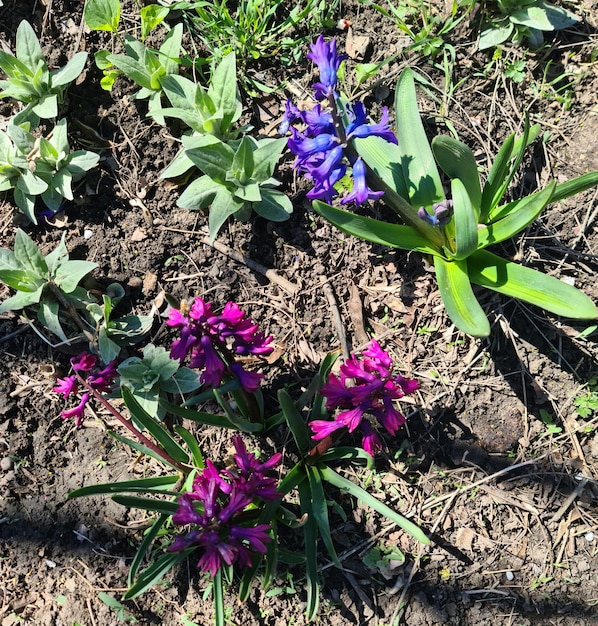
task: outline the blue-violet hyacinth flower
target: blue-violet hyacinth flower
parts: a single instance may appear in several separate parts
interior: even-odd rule
[[[275,489],[277,480],[265,475],[280,463],[281,455],[277,454],[265,462],[258,461],[254,454],[248,454],[240,436],[236,436],[233,440],[236,453],[233,458],[237,466],[219,471],[211,461],[207,461],[206,466],[193,482],[193,490],[180,496],[178,502],[178,509],[172,517],[174,524],[194,526],[191,530],[176,537],[168,551],[181,551],[194,546],[203,550],[197,565],[201,570],[213,576],[224,566],[238,562],[243,566],[251,565],[253,553],[265,553],[270,540],[270,524],[248,524],[259,510],[254,507],[260,501],[269,502],[281,496]]]
[[[382,109],[382,117],[379,123],[368,124],[366,109],[362,103],[342,103],[335,91],[338,70],[344,57],[337,53],[335,40],[326,43],[320,35],[307,56],[317,64],[320,72],[320,81],[314,85],[316,99],[325,101],[330,109],[324,109],[321,103],[316,104],[312,110],[301,111],[291,101],[287,101],[279,132],[284,135],[290,128],[291,136],[288,140],[288,148],[297,157],[293,166],[315,185],[307,194],[307,198],[323,200],[329,203],[338,193],[335,186],[350,170],[354,180],[354,187],[341,202],[345,204],[352,202],[360,204],[368,200],[380,198],[382,192],[370,190],[367,185],[365,164],[351,152],[345,153],[351,139],[377,136],[396,144],[396,137],[389,127],[387,109]],[[290,125],[300,122],[300,129]],[[345,109],[342,113],[336,108],[341,106]]]
[[[86,351],[75,357],[71,358],[72,369],[80,375],[86,374],[86,381],[89,386],[101,393],[110,393],[115,380],[118,376],[116,359],[99,371],[92,371],[97,365],[98,357]],[[57,379],[57,384],[53,389],[54,393],[62,394],[63,398],[67,398],[78,393],[79,388],[77,374]],[[83,420],[85,407],[91,397],[90,393],[86,392],[81,395],[79,404],[75,407],[61,412],[61,417],[65,420],[75,416],[76,427],[80,428]]]
[[[345,429],[352,433],[359,425],[363,432],[362,446],[368,453],[373,454],[382,447],[382,443],[372,424],[365,416],[370,414],[391,435],[395,434],[400,426],[405,423],[405,417],[394,405],[394,401],[414,392],[419,388],[419,383],[415,380],[405,378],[393,372],[394,365],[392,358],[380,346],[376,341],[372,340],[367,349],[363,351],[361,357],[353,355],[340,367],[339,377],[332,373],[320,393],[327,398],[326,407],[332,410],[339,408],[343,409],[333,421],[315,420],[309,424],[315,440],[321,440],[340,429]]]
[[[240,363],[234,361],[235,355],[243,356],[254,355],[259,357],[270,354],[273,350],[271,344],[272,336],[266,337],[239,307],[236,303],[228,302],[220,314],[213,313],[212,304],[205,302],[201,297],[196,297],[186,312],[173,308],[169,310],[168,326],[180,329],[180,338],[174,341],[171,347],[171,358],[183,361],[189,354],[190,358],[189,366],[202,370],[200,381],[204,384],[213,387],[219,387],[225,377],[237,378],[246,391],[253,392],[258,388],[263,375],[246,371]]]
[[[318,66],[321,80],[313,85],[317,99],[322,100],[333,94],[338,81],[338,72],[341,62],[347,56],[337,54],[336,38],[326,42],[321,34],[315,44],[311,44],[310,51],[306,56]]]

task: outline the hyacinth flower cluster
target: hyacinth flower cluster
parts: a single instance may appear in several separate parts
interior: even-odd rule
[[[388,110],[383,108],[381,121],[376,124],[367,123],[366,109],[361,102],[351,103],[344,102],[336,91],[339,68],[344,56],[337,53],[336,39],[326,42],[320,35],[307,56],[318,66],[320,80],[313,85],[316,100],[321,101],[310,110],[301,111],[289,100],[286,104],[285,114],[278,132],[285,134],[290,128],[291,136],[288,140],[288,148],[297,157],[293,166],[312,181],[314,186],[307,194],[307,198],[323,200],[329,203],[338,193],[336,185],[350,170],[353,180],[353,189],[341,199],[341,204],[355,203],[359,204],[381,197],[384,192],[370,190],[366,180],[366,164],[348,147],[351,139],[377,136],[396,144],[397,140],[388,125]],[[290,125],[300,121],[302,131]]]
[[[416,380],[405,378],[395,373],[393,360],[374,339],[359,357],[352,355],[340,368],[339,376],[331,374],[320,392],[326,399],[326,407],[331,410],[343,409],[332,421],[314,420],[309,425],[313,433],[313,439],[319,441],[342,429],[352,433],[359,426],[363,433],[362,446],[369,454],[373,455],[382,448],[382,442],[374,427],[366,415],[373,417],[390,435],[395,435],[400,426],[406,422],[405,416],[395,407],[395,401],[415,392],[420,386]]]
[[[71,358],[71,365],[75,374],[57,380],[58,385],[53,388],[54,392],[62,394],[65,399],[73,395],[77,395],[79,390],[78,376],[86,374],[85,381],[89,387],[101,393],[110,393],[115,380],[118,376],[116,359],[101,369],[97,369],[98,357],[85,351],[76,357]],[[91,392],[87,391],[82,394],[78,406],[61,412],[62,419],[75,418],[77,428],[81,428],[85,408],[91,396]]]
[[[234,466],[220,470],[208,459],[206,466],[193,482],[193,490],[179,496],[177,512],[171,517],[175,525],[193,525],[193,529],[176,537],[168,549],[173,552],[182,551],[194,546],[202,550],[198,565],[201,570],[213,576],[224,566],[230,566],[237,562],[242,566],[251,565],[254,553],[266,553],[266,544],[271,541],[269,524],[255,524],[261,502],[273,502],[281,495],[276,491],[277,479],[266,475],[281,463],[282,456],[279,452],[263,463],[253,454],[248,452],[240,436],[234,436],[233,442],[236,453],[233,457]]]
[[[166,324],[171,327],[180,329],[180,338],[174,341],[171,347],[171,358],[182,361],[190,356],[189,367],[201,370],[200,381],[205,385],[216,388],[226,379],[237,378],[243,388],[250,393],[257,390],[264,375],[248,371],[234,358],[238,356],[266,356],[274,350],[271,344],[272,336],[266,337],[239,307],[236,303],[228,302],[220,314],[213,313],[211,304],[196,296],[191,305],[182,310],[170,308]]]

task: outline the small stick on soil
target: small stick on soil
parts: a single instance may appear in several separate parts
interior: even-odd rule
[[[584,477],[579,483],[574,491],[570,494],[562,505],[554,515],[550,518],[549,523],[558,522],[565,513],[576,499],[580,497],[589,479]]]
[[[296,296],[301,288],[282,277],[275,271],[264,266],[250,258],[217,241],[211,243],[208,237],[206,236],[201,238],[201,242],[224,254],[237,262],[246,266],[250,269],[261,274],[280,287],[292,296]],[[195,231],[177,229],[161,226],[159,229],[174,232],[192,234],[196,234]]]
[[[333,290],[329,283],[329,279],[327,277],[322,283],[322,287],[325,295],[328,301],[335,325],[342,350],[344,359],[350,359],[350,354],[346,338],[346,334]]]

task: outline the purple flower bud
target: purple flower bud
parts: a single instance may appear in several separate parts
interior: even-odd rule
[[[321,80],[313,85],[317,99],[321,100],[333,94],[338,81],[337,75],[341,62],[347,55],[337,55],[336,43],[336,39],[326,42],[321,34],[316,41],[316,43],[311,45],[311,52],[306,56],[318,66]]]

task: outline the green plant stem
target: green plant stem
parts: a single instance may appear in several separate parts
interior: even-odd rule
[[[81,331],[88,341],[93,345],[96,341],[94,336],[85,325],[83,321],[77,312],[73,304],[66,299],[58,286],[54,282],[50,281],[47,284],[53,294],[71,318],[75,324]]]
[[[129,419],[126,418],[101,395],[97,390],[90,386],[84,378],[77,372],[75,372],[77,378],[82,385],[126,428],[144,445],[161,457],[168,463],[175,467],[186,476],[190,473],[190,468],[177,461],[136,428]]]

